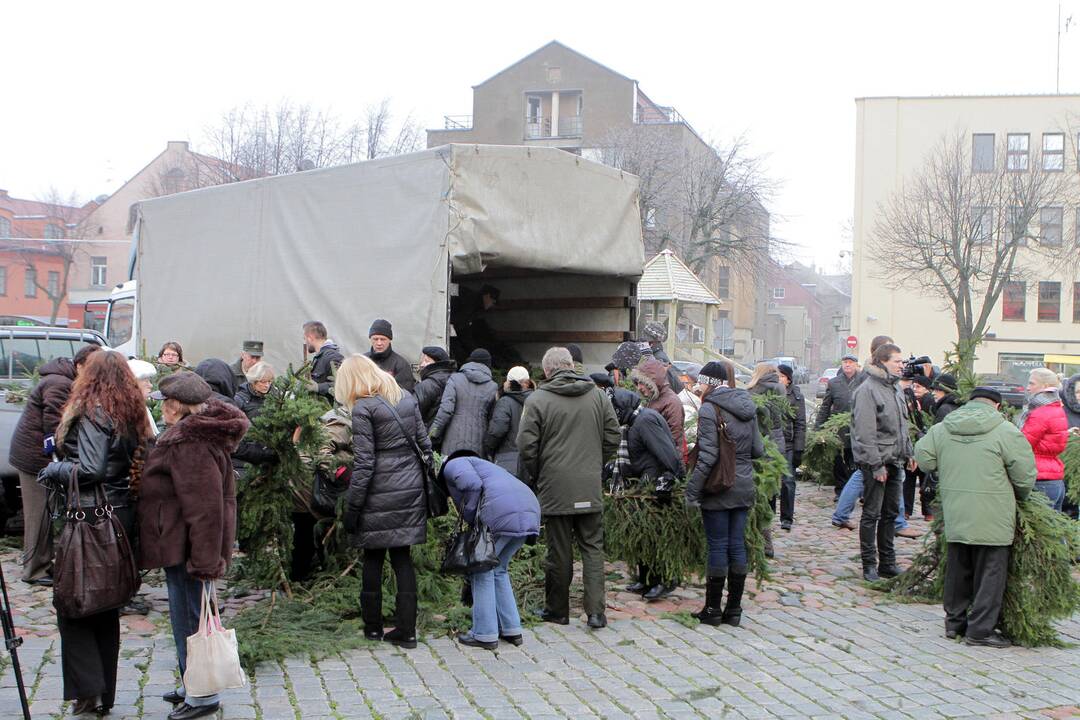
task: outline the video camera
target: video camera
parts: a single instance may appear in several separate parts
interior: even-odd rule
[[[917,376],[922,376],[931,377],[926,372],[922,366],[925,365],[932,365],[931,357],[924,355],[917,358],[913,355],[904,361],[904,365],[902,375],[903,379],[912,379]]]

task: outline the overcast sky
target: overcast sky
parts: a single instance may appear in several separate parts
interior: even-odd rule
[[[18,2],[5,5],[0,60],[6,78],[0,132],[0,186],[16,197],[41,197],[50,186],[88,198],[113,191],[163,149],[167,140],[199,140],[205,127],[226,109],[249,102],[260,105],[288,99],[358,117],[369,103],[390,96],[398,112],[410,112],[427,127],[441,127],[443,115],[471,113],[471,87],[554,38],[633,79],[657,102],[675,106],[701,134],[722,141],[744,133],[784,187],[772,206],[774,234],[802,246],[801,258],[835,266],[853,204],[855,97],[887,95],[1054,93],[1057,0],[854,2],[546,2],[522,4],[502,2],[247,2]],[[1080,91],[1080,26],[1062,36],[1061,91]],[[1080,20],[1080,0],[1063,0],[1063,15]]]

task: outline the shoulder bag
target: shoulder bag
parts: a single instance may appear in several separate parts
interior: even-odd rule
[[[470,575],[487,571],[499,566],[499,559],[495,549],[495,542],[490,530],[480,519],[485,496],[482,489],[473,525],[468,527],[459,513],[458,531],[447,541],[445,554],[441,569],[443,573]]]
[[[704,483],[702,490],[703,494],[719,494],[729,490],[735,485],[736,471],[736,444],[727,433],[726,422],[718,410],[717,419],[717,457]],[[697,465],[700,442],[700,437],[698,443],[690,454],[690,461],[691,469]]]
[[[95,491],[97,507],[84,510],[81,506],[77,466],[72,472],[67,492],[67,505],[64,525],[58,540],[54,571],[54,605],[59,616],[70,618],[81,618],[105,611],[123,607],[133,598],[141,582],[130,543],[122,524],[107,501],[100,484]]]
[[[416,456],[421,466],[423,474],[422,482],[428,518],[440,517],[447,514],[449,510],[448,490],[435,471],[434,460],[430,453],[425,453],[408,430],[394,407],[389,404],[385,399],[379,396],[379,400],[390,412],[401,430],[406,442]]]

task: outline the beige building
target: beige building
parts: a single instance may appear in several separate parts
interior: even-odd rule
[[[892,335],[905,353],[928,354],[939,364],[957,338],[953,316],[941,299],[916,290],[887,288],[882,278],[887,274],[869,247],[883,208],[896,191],[923,167],[927,156],[946,137],[963,132],[973,171],[995,171],[995,163],[1005,163],[1010,171],[1030,168],[1065,173],[1067,193],[1052,206],[1041,208],[1035,218],[1036,243],[1058,242],[1066,258],[1080,254],[1080,169],[1077,156],[1080,95],[1036,95],[1028,96],[906,97],[857,98],[857,119],[853,273],[851,327],[859,342],[857,352],[865,358],[872,336]],[[992,312],[985,344],[979,348],[975,368],[979,373],[1003,373],[1022,380],[1028,368],[1045,365],[1060,372],[1080,372],[1080,279],[1073,269],[1040,271],[1034,252],[1021,247],[1016,260],[1029,268],[1027,281],[1008,286]]]
[[[473,88],[472,115],[445,116],[443,128],[427,130],[428,148],[455,142],[555,147],[596,161],[606,162],[605,148],[621,131],[639,133],[640,142],[676,153],[712,151],[674,107],[657,104],[633,80],[554,40]],[[763,263],[760,272],[739,271],[712,257],[697,274],[725,305],[717,312],[714,329],[715,349],[749,364],[763,356],[766,314]],[[683,237],[688,220],[664,209],[678,206],[678,202],[657,202],[655,207],[641,207],[644,239],[647,257],[676,244],[663,239]],[[752,217],[742,219],[745,226],[768,233],[768,213],[761,207]]]

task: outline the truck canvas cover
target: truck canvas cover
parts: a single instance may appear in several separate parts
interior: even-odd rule
[[[179,340],[190,358],[236,357],[243,339],[263,339],[268,360],[280,369],[301,357],[301,323],[310,320],[324,321],[332,337],[350,353],[368,350],[367,329],[375,317],[393,322],[395,349],[413,362],[423,345],[447,346],[449,277],[506,269],[603,276],[635,282],[644,265],[636,177],[557,149],[501,146],[449,145],[412,154],[201,189],[142,202],[138,207],[136,276],[139,295],[138,336],[151,354],[166,340]]]

